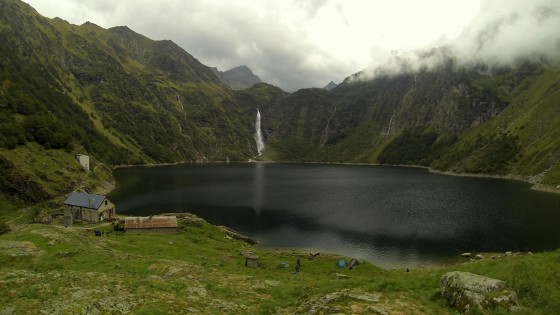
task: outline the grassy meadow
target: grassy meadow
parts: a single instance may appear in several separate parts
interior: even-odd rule
[[[395,314],[451,314],[455,312],[440,295],[439,284],[441,275],[452,270],[468,271],[507,281],[518,293],[523,309],[519,312],[530,314],[552,314],[560,308],[560,251],[506,256],[495,260],[488,258],[473,263],[457,260],[455,264],[426,269],[400,270],[383,270],[364,261],[354,270],[340,269],[335,265],[340,256],[323,254],[313,260],[308,259],[308,254],[292,250],[261,249],[226,236],[220,229],[193,215],[180,219],[179,233],[173,234],[127,234],[123,232],[114,232],[111,225],[79,225],[66,228],[60,225],[26,224],[11,225],[11,232],[0,236],[0,314],[105,314],[109,313],[152,314]],[[246,268],[242,250],[254,251],[260,258],[260,268]],[[300,273],[294,273],[294,267],[298,257],[301,261]],[[93,228],[107,232],[101,237],[94,236]],[[280,267],[283,262],[287,264],[286,268]]]

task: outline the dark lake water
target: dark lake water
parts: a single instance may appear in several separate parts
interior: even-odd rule
[[[124,168],[116,170],[117,187],[108,197],[116,204],[118,213],[133,215],[148,215],[169,212],[191,212],[216,225],[225,225],[259,240],[263,246],[306,249],[323,252],[334,252],[366,260],[383,268],[401,268],[437,263],[446,258],[467,251],[542,251],[560,248],[560,195],[533,191],[527,183],[499,179],[449,176],[431,173],[422,169],[378,166],[288,164],[265,163],[231,163],[227,164],[189,164],[173,166]]]

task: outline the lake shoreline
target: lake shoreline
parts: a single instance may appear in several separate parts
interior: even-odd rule
[[[425,169],[432,173],[453,176],[463,177],[490,178],[513,180],[523,182],[531,185],[531,189],[537,191],[560,194],[560,185],[556,186],[539,183],[534,179],[537,175],[529,177],[513,174],[500,175],[494,174],[468,173],[459,173],[448,171],[434,169],[430,167],[419,165],[388,164],[372,163],[333,162],[317,162],[285,161],[253,160],[249,160],[247,161],[212,161],[202,162],[184,161],[180,162],[153,164],[155,163],[137,165],[127,164],[117,165],[113,166],[113,170],[121,168],[140,167],[149,167],[172,166],[187,164],[232,164],[239,163],[243,164],[258,163],[284,164],[327,165],[369,166],[380,166],[391,167],[412,168]]]
[[[386,269],[418,266],[465,252],[510,251],[540,250],[549,229],[541,229],[541,223],[559,222],[558,213],[550,203],[557,201],[558,195],[536,195],[524,181],[514,181],[462,179],[436,175],[426,167],[343,163],[247,162],[225,162],[198,163],[158,168],[132,168],[115,171],[118,187],[108,198],[120,206],[118,210],[125,214],[146,215],[162,212],[190,212],[202,217],[215,225],[223,225],[261,241],[260,246],[337,253],[364,260]],[[512,213],[522,219],[523,233],[517,231],[521,229],[509,219]],[[534,206],[543,209],[541,219],[531,219]],[[468,222],[473,227],[464,227]],[[496,237],[485,237],[498,233]],[[478,240],[479,235],[487,236]],[[458,219],[464,217],[465,223]]]

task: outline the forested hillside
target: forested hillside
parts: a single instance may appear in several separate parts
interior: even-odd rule
[[[88,22],[80,26],[72,25],[60,19],[46,19],[22,1],[2,0],[0,4],[0,124],[0,162],[8,167],[2,168],[2,192],[6,195],[27,200],[44,199],[31,197],[23,183],[39,183],[38,170],[22,170],[29,166],[21,157],[30,155],[48,155],[50,150],[62,150],[68,154],[85,153],[108,165],[156,163],[185,161],[246,160],[255,154],[255,145],[251,142],[252,132],[250,113],[239,106],[233,98],[231,90],[219,81],[210,68],[202,64],[171,41],[153,41],[124,27],[105,29]],[[40,196],[52,196],[43,192]],[[43,174],[44,178],[54,174]]]

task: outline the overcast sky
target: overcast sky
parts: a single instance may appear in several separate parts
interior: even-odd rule
[[[310,87],[322,87],[332,80],[339,83],[347,76],[365,69],[373,73],[374,69],[394,63],[395,56],[414,64],[422,64],[413,51],[448,45],[463,60],[481,59],[506,64],[526,55],[537,54],[542,51],[557,54],[560,49],[560,0],[348,0],[42,0],[25,0],[41,14],[50,18],[59,17],[77,25],[89,21],[105,28],[123,25],[154,40],[171,39],[207,66],[213,66],[223,71],[239,65],[246,65],[264,81],[290,91]]]

